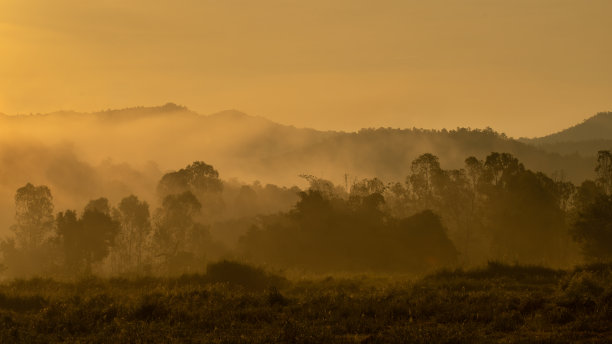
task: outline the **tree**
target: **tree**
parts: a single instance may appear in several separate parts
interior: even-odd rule
[[[242,185],[239,189],[235,197],[234,202],[234,211],[241,216],[254,216],[259,213],[258,200],[258,194],[254,189],[247,185]]]
[[[439,179],[443,177],[443,171],[440,167],[439,158],[429,153],[425,153],[415,159],[411,164],[411,173],[407,181],[416,197],[419,202],[421,203],[422,209],[430,209],[434,208],[436,201],[436,193],[435,186],[439,183]]]
[[[53,199],[49,188],[45,186],[35,186],[29,183],[18,189],[15,195],[15,223],[11,228],[15,237],[5,239],[0,242],[0,248],[3,258],[3,264],[6,268],[6,274],[15,277],[22,277],[52,272],[55,268],[55,259],[53,247],[53,214]]]
[[[56,219],[58,235],[63,246],[66,264],[69,268],[78,273],[91,273],[93,264],[101,261],[108,256],[110,248],[114,243],[115,238],[119,231],[120,226],[119,222],[113,220],[110,214],[110,207],[106,198],[99,199],[90,201],[85,208],[81,218],[77,220],[76,211],[67,211],[64,213],[59,213]]]
[[[386,188],[385,193],[385,202],[386,210],[391,216],[398,217],[404,217],[408,216],[412,214],[409,190],[405,187],[403,183],[396,182],[391,184]]]
[[[521,261],[530,263],[547,264],[562,262],[566,259],[567,254],[562,249],[565,241],[564,237],[567,233],[564,213],[560,206],[559,194],[555,182],[544,174],[527,170],[511,168],[511,172],[503,171],[499,184],[489,195],[486,205],[486,225],[492,235],[492,242],[496,259]]]
[[[147,202],[141,201],[135,195],[131,195],[122,199],[118,207],[115,211],[114,217],[120,225],[120,231],[116,239],[114,249],[114,257],[120,260],[120,270],[125,271],[132,271],[142,269],[146,252],[147,239],[151,229],[149,206]]]
[[[485,179],[494,186],[497,187],[503,186],[507,179],[523,171],[524,167],[514,156],[508,153],[502,153],[494,152],[487,156],[484,165]]]
[[[384,194],[388,187],[378,178],[373,178],[371,179],[364,179],[354,184],[351,188],[348,203],[354,213],[355,218],[360,220],[363,225],[367,225],[374,226],[382,222],[385,215],[383,208],[388,208],[386,205]]]
[[[89,203],[85,206],[84,211],[85,212],[97,212],[110,215],[110,213],[111,209],[109,204],[108,199],[102,197],[98,199],[89,201]]]
[[[465,175],[467,179],[467,183],[466,194],[468,198],[468,205],[465,216],[467,217],[464,229],[464,235],[463,256],[465,261],[469,263],[472,261],[473,252],[472,248],[476,238],[474,231],[476,229],[482,229],[482,225],[481,214],[482,204],[480,195],[480,191],[484,172],[484,162],[472,156],[465,159]],[[478,239],[482,239],[482,235],[480,235]]]
[[[67,270],[73,273],[80,273],[84,268],[84,258],[86,254],[84,250],[85,249],[81,244],[83,233],[82,223],[78,219],[76,211],[68,210],[67,211],[58,213],[56,219],[56,225],[58,237],[60,238],[62,249],[64,256],[64,265]]]
[[[111,218],[107,199],[102,198],[97,200],[92,201],[86,206],[81,219],[84,235],[82,238],[81,243],[86,253],[85,260],[87,269],[90,270],[92,263],[100,261],[108,255],[110,247],[113,245],[115,238],[119,231],[119,223]]]
[[[597,183],[607,195],[612,194],[612,153],[607,150],[598,151],[597,165],[594,171],[597,173],[597,177],[596,181]]]
[[[205,248],[211,241],[208,228],[194,219],[199,216],[202,206],[196,197],[188,190],[180,194],[172,194],[165,197],[162,203],[162,207],[156,211],[155,220],[155,230],[153,238],[158,257],[162,258],[161,265],[169,272],[174,273],[184,271],[190,271],[195,268],[203,267]]]
[[[587,260],[594,261],[608,261],[612,260],[612,196],[608,195],[599,195],[594,202],[587,204],[583,210],[579,212],[578,216],[571,228],[571,232],[573,239],[581,245],[582,251]]]
[[[203,193],[218,193],[222,191],[223,187],[218,171],[211,166],[201,161],[196,161],[186,167],[177,171],[168,173],[163,176],[158,185],[158,192],[162,198],[170,194],[178,194],[186,191],[190,191],[196,195]]]
[[[317,192],[323,197],[328,199],[339,198],[346,196],[346,191],[344,188],[334,185],[331,181],[311,175],[303,174],[298,176],[304,179],[310,184],[308,190]]]
[[[350,196],[364,197],[373,194],[380,194],[382,195],[387,188],[381,180],[377,178],[370,179],[364,179],[359,182],[355,183],[351,186],[350,192]]]
[[[576,193],[577,188],[572,182],[560,180],[555,180],[555,186],[557,198],[559,202],[558,204],[559,208],[563,210],[566,214],[570,209],[570,207],[572,198]]]
[[[201,214],[208,220],[217,217],[223,208],[223,202],[221,197],[221,193],[223,189],[223,184],[219,177],[219,173],[212,166],[200,161],[196,161],[186,167],[177,171],[168,173],[164,175],[158,184],[157,191],[162,200],[169,195],[177,195],[189,191],[197,198],[201,206]]]
[[[605,195],[604,190],[595,182],[591,180],[586,180],[578,187],[574,195],[574,205],[575,209],[579,212],[584,210],[593,203],[597,201],[601,197]]]
[[[447,235],[447,230],[443,225],[440,217],[430,210],[425,210],[414,215],[397,221],[395,230],[394,243],[401,245],[401,249],[397,249],[398,261],[402,264],[407,264],[410,271],[426,271],[450,265],[456,262],[458,252],[452,242]]]
[[[15,217],[16,223],[12,228],[15,233],[17,246],[22,249],[27,250],[34,250],[40,247],[53,233],[53,199],[50,191],[47,186],[35,186],[29,183],[17,190],[15,197],[16,212]]]
[[[471,193],[475,195],[478,189],[479,183],[484,171],[484,163],[480,160],[472,156],[465,159],[465,165],[466,177],[468,178],[471,191]]]

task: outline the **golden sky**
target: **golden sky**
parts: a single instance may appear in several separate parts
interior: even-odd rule
[[[442,128],[491,126],[512,136],[537,136],[560,130],[600,111],[612,111],[612,1],[606,0],[425,0],[172,0],[98,0],[0,0],[0,112],[11,114],[63,110],[88,111],[175,102],[205,114],[227,109],[236,109],[283,123],[325,129],[354,129],[377,126]]]

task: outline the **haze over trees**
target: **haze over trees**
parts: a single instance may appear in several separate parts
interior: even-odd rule
[[[467,157],[463,169],[444,169],[437,156],[426,152],[406,165],[407,174],[403,181],[386,181],[376,178],[367,178],[342,185],[311,175],[301,176],[309,183],[306,189],[241,184],[223,181],[215,167],[198,160],[181,169],[163,174],[156,188],[160,204],[151,212],[148,203],[130,194],[115,205],[103,197],[90,200],[80,212],[68,209],[55,214],[51,191],[47,186],[27,184],[16,191],[14,200],[16,210],[12,236],[5,239],[0,247],[6,276],[48,275],[53,276],[79,276],[91,274],[155,274],[172,275],[202,271],[209,261],[222,258],[238,258],[258,264],[314,272],[351,271],[422,273],[445,267],[478,265],[490,260],[561,266],[569,266],[581,260],[607,261],[612,258],[612,214],[609,210],[612,200],[612,153],[600,150],[595,170],[597,178],[578,185],[529,170],[512,154],[494,152],[483,158]],[[272,201],[285,206],[272,211],[264,205]],[[217,239],[227,231],[234,240]]]
[[[169,104],[162,107],[115,110],[91,114],[63,113],[2,118],[3,130],[14,129],[0,147],[0,155],[10,169],[0,169],[0,188],[13,196],[2,200],[5,209],[15,209],[11,216],[5,215],[7,234],[0,245],[5,276],[111,274],[176,274],[202,271],[208,261],[221,258],[237,258],[271,266],[317,272],[336,271],[374,271],[420,273],[443,267],[479,265],[489,260],[565,266],[584,260],[602,261],[610,258],[609,205],[612,188],[612,155],[605,149],[592,158],[548,153],[490,130],[364,129],[356,133],[326,132],[284,126],[233,111],[203,117],[181,106]],[[206,162],[194,159],[166,171],[153,162],[133,166],[107,159],[97,165],[87,161],[93,153],[124,157],[155,158],[166,166],[189,156],[207,156]],[[65,134],[79,144],[78,148],[30,144],[27,129],[46,125],[47,145]],[[86,135],[96,125],[117,133],[115,144],[98,134]],[[588,131],[592,121],[606,121],[609,115],[601,114],[566,133]],[[244,182],[250,176],[264,176],[278,183]],[[185,151],[171,151],[160,145],[166,138]],[[227,138],[217,132],[233,132]]]
[[[575,240],[580,243],[584,256],[590,261],[608,261],[612,259],[612,154],[608,151],[598,151],[598,164],[596,168],[597,178],[595,181],[584,181],[577,191],[577,204],[575,216],[576,219],[571,232]]]
[[[111,249],[115,244],[115,239],[120,229],[120,223],[112,219],[110,207],[107,198],[101,198],[91,201],[86,205],[80,217],[77,217],[77,212],[68,210],[64,213],[60,212],[57,216],[57,237],[60,243],[64,258],[63,263],[69,270],[77,274],[87,274],[91,273],[93,264],[99,262],[107,257]]]
[[[189,162],[203,160],[216,168],[226,181],[260,181],[262,185],[305,186],[299,175],[308,174],[327,179],[338,185],[350,184],[362,178],[378,178],[385,181],[402,181],[408,173],[407,165],[423,153],[428,152],[438,157],[441,164],[450,170],[463,168],[465,156],[485,157],[491,152],[509,152],[531,169],[551,176],[563,172],[563,178],[577,184],[592,177],[596,151],[612,147],[601,147],[582,154],[561,154],[544,150],[487,129],[458,128],[451,130],[439,130],[380,128],[363,129],[357,132],[326,132],[283,125],[232,110],[206,116],[198,114],[182,106],[170,103],[160,107],[143,107],[87,113],[66,112],[13,116],[0,116],[0,159],[8,168],[0,169],[0,193],[7,196],[0,198],[0,226],[6,233],[13,221],[12,196],[15,190],[29,182],[47,186],[53,191],[55,206],[59,209],[79,209],[87,201],[104,195],[114,205],[127,195],[133,194],[153,205],[159,201],[158,182],[167,171],[178,171]],[[273,202],[267,205],[269,211],[287,210],[286,203],[273,206]]]
[[[50,189],[45,186],[35,186],[29,183],[15,191],[15,223],[11,228],[14,235],[3,240],[0,245],[3,255],[4,261],[3,265],[11,275],[24,275],[24,276],[46,272],[50,269],[49,260],[53,250],[52,236],[54,227],[53,222],[53,200]]]

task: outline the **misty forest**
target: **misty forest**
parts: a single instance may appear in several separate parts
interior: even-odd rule
[[[524,341],[571,342],[584,339],[603,342],[607,338],[612,311],[612,155],[606,137],[581,143],[594,151],[560,152],[565,136],[575,137],[590,127],[612,126],[612,113],[602,113],[566,131],[538,139],[513,139],[489,129],[430,130],[378,128],[351,133],[318,131],[285,126],[233,111],[203,117],[173,103],[161,107],[112,110],[89,114],[67,113],[0,117],[6,140],[0,145],[3,238],[0,243],[2,284],[0,288],[0,336],[3,342],[275,342],[298,343],[407,342]],[[131,163],[117,162],[104,156],[134,157]],[[225,142],[219,132],[240,132]],[[147,137],[135,130],[147,126]],[[63,138],[73,139],[78,145],[63,143]],[[185,147],[174,152],[164,146]],[[106,131],[91,130],[102,125]]]
[[[612,20],[612,1],[528,0],[250,0],[152,1],[0,0],[0,344],[95,343],[335,344],[458,343],[612,343]]]

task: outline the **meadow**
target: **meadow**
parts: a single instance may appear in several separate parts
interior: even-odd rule
[[[0,285],[0,343],[351,343],[603,343],[612,341],[612,264],[583,265],[569,270],[556,270],[538,266],[512,265],[492,262],[483,267],[469,270],[443,270],[421,277],[382,275],[334,275],[292,279],[239,263],[224,261],[209,265],[206,273],[173,277],[107,278],[89,277],[71,281],[37,278],[7,281]]]

